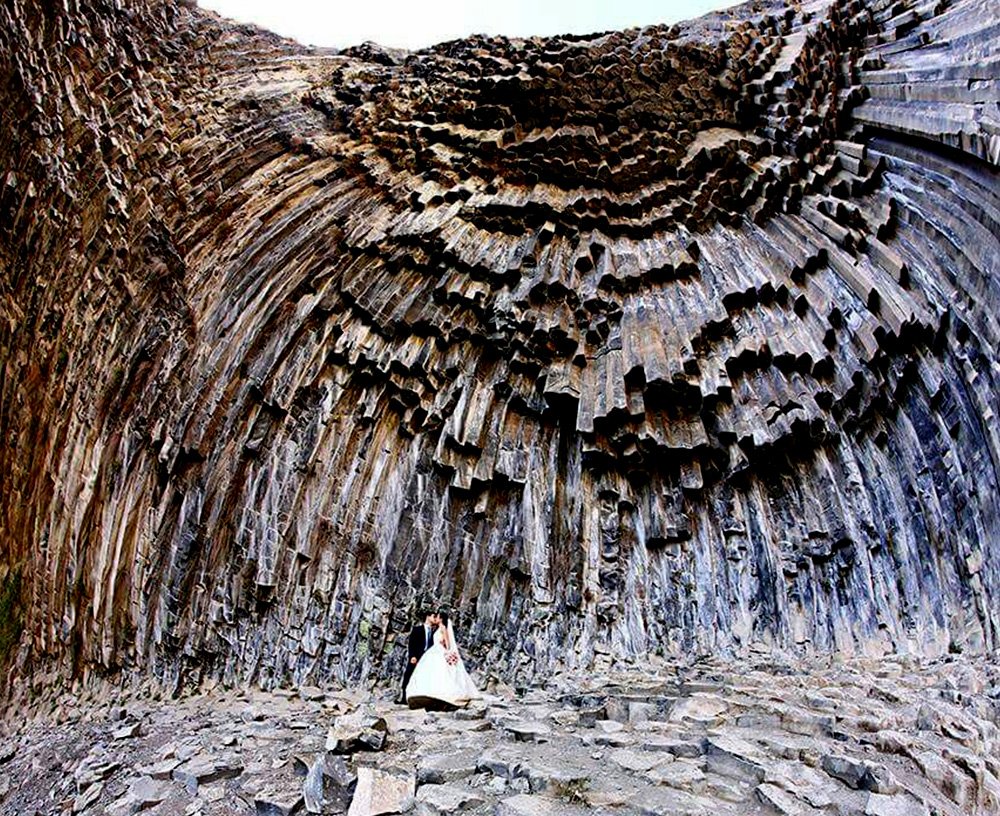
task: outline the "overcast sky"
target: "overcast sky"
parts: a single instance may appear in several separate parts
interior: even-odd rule
[[[413,49],[478,33],[519,36],[585,33],[658,23],[670,23],[699,16],[710,10],[735,5],[724,0],[519,0],[409,0],[262,0],[199,0],[200,5],[242,22],[252,22],[306,44],[339,47],[346,47],[370,40],[386,46]]]

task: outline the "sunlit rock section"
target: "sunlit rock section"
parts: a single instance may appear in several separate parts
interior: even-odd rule
[[[309,49],[175,2],[70,1],[61,6],[15,0],[0,8],[0,184],[2,343],[0,494],[1,645],[14,682],[139,668],[175,685],[209,675],[264,684],[393,676],[404,660],[399,644],[415,603],[435,598],[458,612],[458,628],[475,663],[509,678],[651,653],[742,653],[754,648],[856,652],[978,650],[997,647],[1000,286],[1000,21],[994,1],[753,3],[682,25],[555,39],[475,38],[409,54],[366,45],[340,53]]]

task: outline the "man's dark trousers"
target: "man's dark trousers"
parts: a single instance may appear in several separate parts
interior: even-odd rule
[[[415,668],[414,658],[418,661],[429,646],[432,641],[433,635],[424,624],[419,624],[412,629],[408,641],[408,645],[406,667],[403,675],[400,702],[405,702],[406,687]]]

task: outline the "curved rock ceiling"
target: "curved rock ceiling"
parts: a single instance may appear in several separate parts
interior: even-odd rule
[[[0,597],[9,609],[0,639],[20,675],[68,676],[141,667],[174,684],[208,675],[263,683],[394,675],[403,660],[399,642],[415,603],[437,598],[457,611],[467,649],[494,672],[516,678],[619,656],[775,649],[852,652],[981,650],[998,646],[1000,191],[1000,16],[993,0],[756,2],[678,26],[549,39],[470,38],[410,54],[365,45],[339,53],[306,48],[180,3],[12,0],[0,8],[0,270],[0,431]]]

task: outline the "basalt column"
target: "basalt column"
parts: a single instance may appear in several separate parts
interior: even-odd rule
[[[469,38],[409,54],[367,45],[340,52],[310,49],[171,0],[72,0],[59,4],[11,0],[0,7],[0,656],[11,682],[145,671],[172,685],[210,676],[265,684],[391,676],[401,669],[401,639],[415,603],[433,598],[452,608],[472,663],[511,678],[655,653],[977,651],[997,647],[1000,621],[1000,358],[1000,17],[995,0],[755,2],[680,25],[548,39]]]

